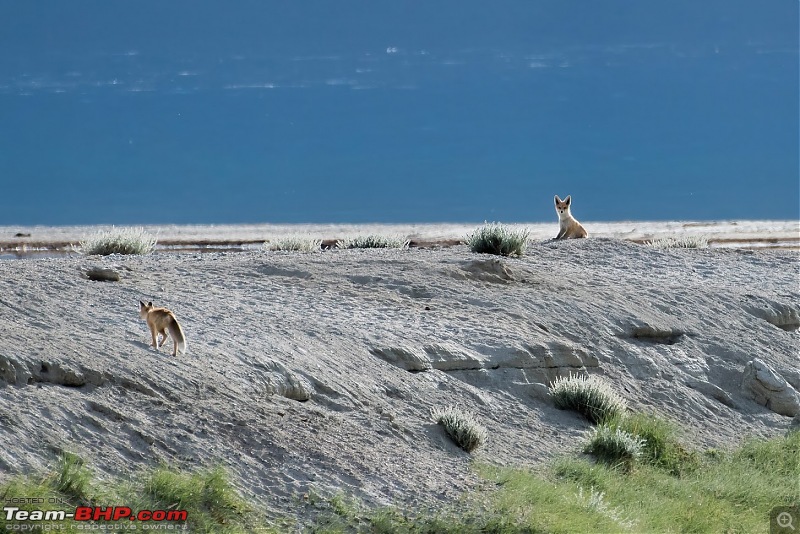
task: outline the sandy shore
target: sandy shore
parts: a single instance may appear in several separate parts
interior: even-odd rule
[[[0,476],[43,469],[60,450],[75,451],[101,472],[122,473],[162,461],[186,467],[224,463],[245,495],[277,514],[294,509],[293,500],[310,489],[326,495],[341,491],[375,503],[426,506],[455,499],[478,482],[468,455],[454,446],[430,418],[430,409],[456,404],[474,412],[491,433],[488,443],[473,456],[484,463],[531,466],[579,448],[589,424],[576,414],[555,409],[545,387],[555,377],[577,372],[601,375],[638,411],[654,412],[680,423],[691,446],[734,446],[744,435],[769,436],[784,433],[793,421],[774,397],[759,397],[746,375],[756,359],[780,380],[788,396],[799,388],[800,258],[796,250],[656,250],[622,240],[596,239],[532,243],[523,258],[504,259],[471,253],[462,245],[433,249],[389,250],[336,250],[305,254],[267,252],[156,254],[144,257],[67,257],[0,262]],[[136,311],[140,298],[174,309],[188,337],[189,352],[176,358],[148,347],[149,335]],[[464,233],[465,227],[415,227],[396,233],[439,237]],[[118,282],[91,281],[85,275],[93,266],[113,269],[121,276]],[[238,228],[236,236],[268,237],[262,227]],[[185,226],[161,234],[184,237]],[[631,226],[630,237],[653,235]],[[335,227],[329,235],[349,233],[350,227]]]
[[[482,222],[465,223],[375,224],[301,224],[283,225],[273,224],[209,225],[144,225],[147,230],[157,236],[161,246],[180,246],[203,245],[207,246],[256,245],[290,235],[302,235],[330,242],[354,235],[379,234],[398,236],[410,239],[413,245],[446,244],[461,241]],[[678,236],[706,236],[712,247],[727,247],[748,248],[761,247],[800,248],[800,221],[742,221],[673,221],[585,222],[592,237],[619,239],[642,242],[664,237]],[[101,230],[112,229],[110,225],[100,226],[22,227],[0,226],[0,251],[39,249],[64,249]],[[556,221],[545,223],[518,223],[510,226],[528,229],[532,240],[541,241],[554,237],[559,229]]]

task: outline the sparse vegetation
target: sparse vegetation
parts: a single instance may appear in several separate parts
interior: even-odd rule
[[[645,441],[639,437],[616,426],[603,423],[594,428],[584,449],[585,453],[590,454],[599,460],[611,465],[622,465],[629,468],[640,457]]]
[[[148,254],[154,250],[157,242],[156,237],[141,228],[118,228],[113,228],[107,231],[101,231],[81,241],[78,250],[84,254],[91,255],[108,255],[112,254],[141,255]]]
[[[659,249],[682,248],[690,248],[694,249],[699,248],[708,248],[708,238],[704,236],[688,235],[684,236],[655,239],[647,243],[648,246]]]
[[[471,452],[481,445],[486,441],[488,434],[486,429],[476,421],[475,416],[456,407],[451,406],[446,408],[432,411],[432,417],[437,423],[442,425],[447,433],[458,446],[467,452]]]
[[[549,389],[557,408],[574,410],[582,414],[591,422],[597,424],[622,415],[626,411],[627,403],[605,381],[593,375],[580,376],[571,374],[567,377],[559,377],[551,385]]]
[[[316,252],[321,250],[322,240],[299,236],[287,236],[278,239],[273,242],[266,242],[263,246],[263,250],[278,251]]]
[[[698,453],[691,451],[685,447],[677,437],[677,430],[674,424],[662,418],[646,414],[634,414],[615,418],[607,422],[608,427],[617,428],[636,436],[643,441],[640,461],[675,475],[679,475],[688,473],[699,467],[700,461]]]
[[[378,235],[358,236],[347,238],[337,241],[336,248],[345,249],[384,248],[396,248],[403,249],[408,248],[410,241],[404,238]]]
[[[608,465],[575,458],[564,458],[543,469],[513,469],[484,465],[477,466],[479,474],[495,484],[495,489],[482,492],[470,499],[434,510],[405,511],[392,507],[370,509],[353,500],[332,499],[318,503],[317,508],[323,512],[317,516],[312,532],[330,532],[479,533],[485,532],[509,534],[527,533],[642,532],[767,532],[769,512],[773,506],[788,505],[800,498],[797,482],[800,472],[797,459],[800,454],[800,432],[791,435],[767,441],[746,442],[739,450],[727,453],[701,465],[690,475],[678,477],[646,463],[643,448],[642,463],[634,470],[622,470]]]
[[[269,521],[257,520],[257,513],[236,494],[221,468],[188,473],[165,467],[139,473],[130,482],[89,480],[75,474],[89,472],[76,456],[65,457],[51,474],[43,477],[17,476],[0,482],[0,499],[43,498],[43,504],[19,504],[22,510],[73,510],[77,503],[72,489],[68,495],[57,488],[62,480],[71,481],[64,487],[79,488],[97,506],[122,505],[137,509],[188,510],[186,527],[192,532],[317,532],[494,533],[501,534],[565,532],[767,532],[772,507],[792,505],[800,500],[800,431],[769,440],[746,440],[736,451],[713,450],[713,454],[678,455],[690,464],[673,471],[648,460],[648,443],[643,444],[637,469],[624,470],[574,457],[563,457],[547,467],[534,470],[477,465],[478,474],[494,484],[461,500],[438,507],[406,510],[395,507],[370,508],[354,498],[339,493],[327,499],[310,491],[297,499],[297,515]],[[672,426],[652,416],[634,416],[605,424],[613,430],[617,424],[635,427],[661,445],[676,442]],[[9,521],[0,513],[0,530],[19,530],[24,521]],[[67,531],[76,524],[71,520],[54,520],[46,526],[60,525]]]
[[[185,521],[165,521],[174,525],[186,525],[191,532],[210,533],[241,533],[253,531],[257,521],[250,508],[236,492],[221,467],[188,473],[163,466],[150,471],[140,472],[130,481],[97,479],[77,455],[66,453],[57,459],[55,469],[43,476],[17,476],[0,482],[0,499],[25,499],[14,504],[22,510],[44,510],[74,512],[76,506],[92,505],[104,507],[113,506],[127,506],[134,512],[141,510],[183,510],[187,512]],[[0,514],[0,530],[20,530],[21,525],[34,528],[43,528],[42,522],[7,519],[5,514]],[[72,530],[76,524],[73,519],[54,517],[47,527],[58,525],[59,529]],[[260,531],[277,532],[264,525]],[[129,525],[130,521],[124,517],[119,523]],[[115,521],[96,521],[111,526]]]
[[[467,235],[466,242],[471,251],[478,253],[485,253],[506,256],[523,256],[530,232],[524,229],[515,230],[499,223],[486,223],[485,225],[478,228],[471,234]]]

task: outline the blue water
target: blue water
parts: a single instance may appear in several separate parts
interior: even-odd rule
[[[0,225],[283,222],[545,221],[554,219],[553,194],[572,194],[575,214],[581,220],[800,219],[798,47],[798,2],[728,0],[653,2],[632,1],[580,2],[519,0],[494,3],[472,0],[435,2],[329,1],[278,2],[258,1],[25,2],[0,0]]]

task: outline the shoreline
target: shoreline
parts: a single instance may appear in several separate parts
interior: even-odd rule
[[[408,239],[415,248],[443,247],[461,244],[466,236],[483,222],[468,223],[418,223],[396,224],[373,223],[357,224],[300,224],[152,225],[137,225],[156,235],[160,249],[175,252],[177,248],[201,249],[218,247],[228,250],[256,248],[266,242],[292,235],[298,235],[322,240],[324,244],[333,245],[337,240],[356,235],[379,234],[398,236]],[[641,243],[664,237],[705,236],[711,248],[741,248],[800,249],[800,221],[781,220],[773,221],[736,220],[732,221],[632,221],[584,223],[590,233],[590,238],[609,238]],[[85,225],[81,226],[0,226],[0,252],[28,254],[32,252],[66,253],[83,239],[97,232],[112,229],[114,225]],[[543,241],[553,238],[558,228],[557,222],[538,223],[508,223],[511,228],[525,228],[530,232],[530,241]]]

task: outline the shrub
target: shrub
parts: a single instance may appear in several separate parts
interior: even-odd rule
[[[466,239],[467,244],[471,251],[478,253],[485,253],[506,256],[522,256],[528,240],[529,233],[526,229],[519,230],[515,230],[498,223],[488,223],[476,229],[473,233],[468,235]]]
[[[391,237],[380,235],[368,235],[366,236],[357,236],[337,241],[336,248],[345,249],[368,248],[398,248],[403,249],[408,248],[410,241],[399,237]]]
[[[572,409],[582,414],[591,422],[596,424],[621,415],[626,411],[626,401],[618,395],[602,380],[594,376],[575,376],[571,375],[567,378],[559,377],[551,384],[549,390],[554,399],[555,406],[560,409]]]
[[[141,228],[125,228],[117,229],[112,227],[110,231],[101,231],[81,241],[78,249],[83,253],[89,255],[106,255],[115,254],[138,255],[148,254],[153,251],[157,242],[156,237]]]
[[[585,453],[593,455],[599,460],[612,465],[621,464],[629,465],[638,460],[641,455],[645,442],[640,437],[619,428],[614,425],[602,424],[595,427],[584,449]]]
[[[643,441],[641,460],[646,463],[675,475],[679,475],[697,469],[700,464],[700,458],[698,452],[690,451],[678,440],[675,426],[670,422],[656,416],[645,414],[636,414],[629,416],[616,418],[608,424],[638,437]]]
[[[432,411],[432,417],[437,423],[442,425],[448,434],[458,446],[467,452],[471,452],[484,443],[488,436],[487,430],[475,420],[474,415],[465,412],[456,407],[448,407],[444,409]]]
[[[288,236],[277,239],[275,242],[268,242],[263,244],[263,249],[273,251],[287,251],[310,252],[315,252],[321,250],[322,240],[297,236]]]
[[[686,236],[662,238],[653,240],[647,243],[648,246],[659,249],[684,248],[708,248],[708,238],[704,236],[698,236],[686,235]]]

